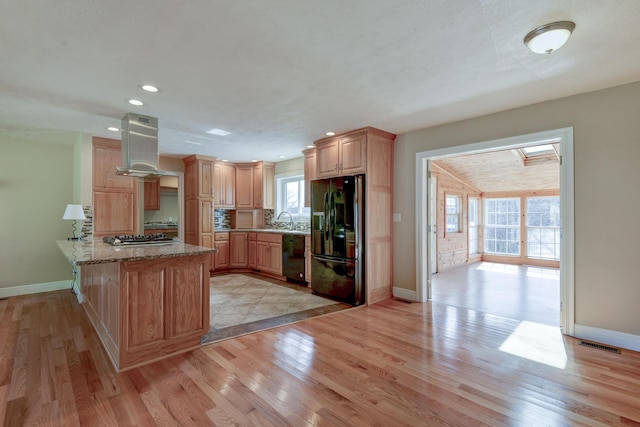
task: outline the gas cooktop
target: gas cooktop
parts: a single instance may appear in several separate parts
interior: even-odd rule
[[[168,237],[162,233],[154,233],[156,234],[140,235],[125,235],[107,236],[103,238],[103,241],[108,244],[115,246],[147,245],[176,243],[175,239]]]

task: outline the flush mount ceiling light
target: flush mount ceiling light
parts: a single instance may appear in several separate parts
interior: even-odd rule
[[[221,136],[226,136],[230,134],[230,132],[221,129],[215,128],[214,128],[210,130],[205,133]]]
[[[131,105],[140,106],[144,105],[145,104],[141,101],[136,99],[129,99],[128,101]]]
[[[524,42],[534,53],[543,54],[549,54],[564,45],[577,25],[570,21],[558,21],[541,26],[528,33],[524,38]]]

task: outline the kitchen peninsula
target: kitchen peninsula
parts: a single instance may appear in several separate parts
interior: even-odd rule
[[[198,347],[202,336],[209,332],[209,266],[211,255],[217,249],[190,245],[179,242],[157,245],[144,245],[128,247],[106,245],[102,240],[65,241],[56,242],[64,255],[72,265],[74,272],[80,271],[83,306],[117,371],[122,371]]]

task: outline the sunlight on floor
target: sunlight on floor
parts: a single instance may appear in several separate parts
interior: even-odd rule
[[[547,268],[535,267],[526,267],[526,273],[527,277],[531,277],[538,278],[553,280],[559,280],[560,276],[560,270],[558,269]]]
[[[477,266],[478,270],[490,271],[494,271],[507,274],[518,274],[519,268],[518,270],[518,265],[513,265],[496,263],[482,262]]]
[[[562,337],[561,330],[557,327],[542,324],[528,321],[522,321],[510,336],[504,342],[499,349],[504,352],[520,357],[550,366],[562,369],[566,368],[567,360],[567,356]]]

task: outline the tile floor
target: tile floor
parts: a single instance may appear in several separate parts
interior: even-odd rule
[[[227,274],[214,276],[210,280],[210,333],[202,339],[202,343],[208,343],[265,329],[344,309],[352,306],[311,294],[311,289],[301,286],[282,282],[251,274]]]

